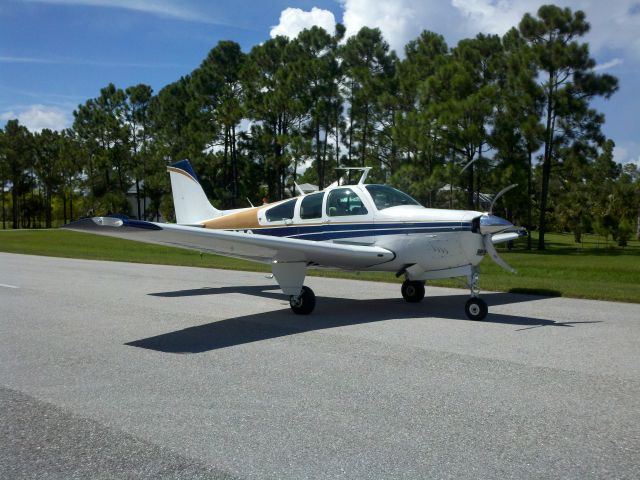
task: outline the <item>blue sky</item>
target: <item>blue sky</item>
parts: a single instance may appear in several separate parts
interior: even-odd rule
[[[535,12],[542,2],[537,0],[361,0],[277,1],[131,0],[0,0],[0,126],[11,118],[17,118],[31,129],[63,128],[71,125],[73,111],[78,104],[98,95],[100,89],[111,82],[122,88],[139,83],[147,83],[157,91],[167,84],[192,71],[219,40],[235,40],[247,51],[276,33],[294,36],[303,28],[315,24],[330,28],[336,20],[346,25],[348,34],[354,33],[363,25],[379,27],[393,48],[400,53],[404,44],[426,28],[443,34],[450,45],[480,32],[501,34],[517,23],[525,12]],[[605,134],[616,141],[617,161],[640,163],[640,130],[638,118],[640,111],[640,0],[568,0],[557,4],[585,11],[592,28],[587,38],[600,69],[619,77],[621,89],[608,101],[596,101],[595,106],[606,114]]]

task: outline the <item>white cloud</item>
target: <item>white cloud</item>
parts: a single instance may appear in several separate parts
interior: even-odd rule
[[[73,5],[80,6],[116,8],[141,12],[188,21],[213,24],[226,25],[228,24],[221,20],[206,14],[205,12],[192,8],[184,1],[177,2],[170,0],[24,0],[31,3],[42,3],[69,6]]]
[[[44,129],[59,130],[66,128],[70,125],[68,114],[59,108],[47,106],[39,104],[35,104],[19,111],[7,111],[0,114],[0,121],[6,122],[13,119],[18,119],[19,123],[23,125],[33,132],[39,132]]]
[[[615,58],[611,60],[597,65],[592,69],[595,71],[601,71],[609,69],[622,64],[625,62],[621,59],[619,58]]]
[[[176,63],[154,63],[132,62],[116,62],[93,60],[89,60],[73,58],[43,58],[31,57],[9,56],[0,56],[0,63],[14,63],[37,64],[72,65],[80,65],[96,67],[113,68],[185,68],[185,65]]]
[[[636,166],[640,167],[640,143],[633,141],[624,141],[617,143],[614,149],[614,160],[618,163],[624,164],[631,163],[635,164]]]
[[[346,28],[346,37],[354,35],[363,27],[379,28],[392,49],[396,50],[397,54],[402,54],[405,44],[412,39],[417,37],[424,28],[443,33],[443,28],[437,29],[437,17],[443,17],[442,12],[448,9],[444,3],[433,0],[418,2],[407,0],[382,0],[374,2],[367,0],[341,0],[344,10],[343,21]]]
[[[341,0],[344,11],[343,21],[347,29],[347,35],[354,35],[362,26],[379,27],[392,48],[401,56],[405,44],[419,35],[422,30],[427,29],[443,35],[450,45],[454,45],[461,38],[474,36],[480,32],[501,35],[519,23],[525,13],[535,14],[541,5],[548,4],[549,0],[452,0],[448,2],[441,0],[378,0],[374,2],[367,0]],[[610,50],[618,50],[632,54],[636,59],[640,60],[640,14],[639,0],[620,0],[605,2],[598,0],[564,0],[561,5],[570,7],[574,11],[579,9],[585,11],[591,30],[586,38],[595,54]]]
[[[561,6],[570,8],[574,11],[582,10],[586,13],[586,17],[591,26],[591,30],[585,38],[590,44],[594,52],[599,52],[606,49],[617,49],[627,51],[633,54],[636,58],[640,59],[640,40],[637,33],[640,29],[640,11],[638,11],[638,0],[617,0],[613,2],[604,2],[600,0],[565,0]],[[455,8],[478,30],[490,33],[503,34],[512,26],[517,26],[524,14],[528,12],[535,15],[540,6],[550,3],[546,0],[451,0]]]
[[[281,12],[278,25],[272,27],[269,35],[273,38],[279,35],[294,38],[303,30],[315,26],[321,27],[330,33],[334,32],[336,21],[332,12],[314,7],[310,11],[306,11],[296,8],[287,8]]]
[[[477,30],[485,33],[498,34],[503,34],[512,27],[517,25],[527,11],[535,12],[530,8],[536,3],[546,3],[542,2],[499,0],[495,1],[487,0],[452,0],[451,3],[466,20],[468,24],[477,26]]]

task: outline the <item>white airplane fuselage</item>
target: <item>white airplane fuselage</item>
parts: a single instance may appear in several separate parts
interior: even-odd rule
[[[467,275],[469,268],[478,265],[486,253],[479,227],[479,219],[483,217],[483,212],[473,211],[426,208],[420,205],[398,205],[379,209],[366,185],[333,186],[315,195],[322,196],[321,208],[316,217],[305,219],[302,211],[304,202],[310,195],[258,207],[224,212],[222,216],[203,222],[204,228],[223,229],[256,234],[350,245],[377,246],[394,252],[394,257],[369,266],[342,264],[337,268],[376,271],[401,272],[413,281]],[[339,190],[349,190],[357,196],[362,205],[355,214],[331,215],[331,209],[328,205],[333,192]],[[293,204],[287,218],[270,218],[269,211],[289,202]],[[514,226],[508,222],[491,216],[499,221],[491,233]],[[483,232],[491,228],[485,224]]]

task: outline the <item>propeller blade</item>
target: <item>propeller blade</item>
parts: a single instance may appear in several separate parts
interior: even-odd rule
[[[496,195],[493,199],[490,205],[489,212],[489,214],[492,214],[493,210],[493,208],[498,199],[509,191],[518,186],[518,184],[513,184],[506,187],[496,194]]]
[[[504,269],[512,273],[516,273],[516,271],[499,256],[492,241],[491,236],[486,234],[482,236],[483,240],[484,247],[486,251],[494,262]]]

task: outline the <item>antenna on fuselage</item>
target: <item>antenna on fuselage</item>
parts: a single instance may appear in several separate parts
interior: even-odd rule
[[[301,196],[305,196],[306,194],[302,188],[294,181],[294,184],[296,189],[299,193]]]
[[[351,183],[350,180],[350,172],[353,170],[357,170],[362,171],[361,177],[360,178],[357,184],[359,185],[363,185],[372,167],[339,167],[335,169],[338,170],[343,170],[347,171],[347,174],[349,179],[349,183]]]

